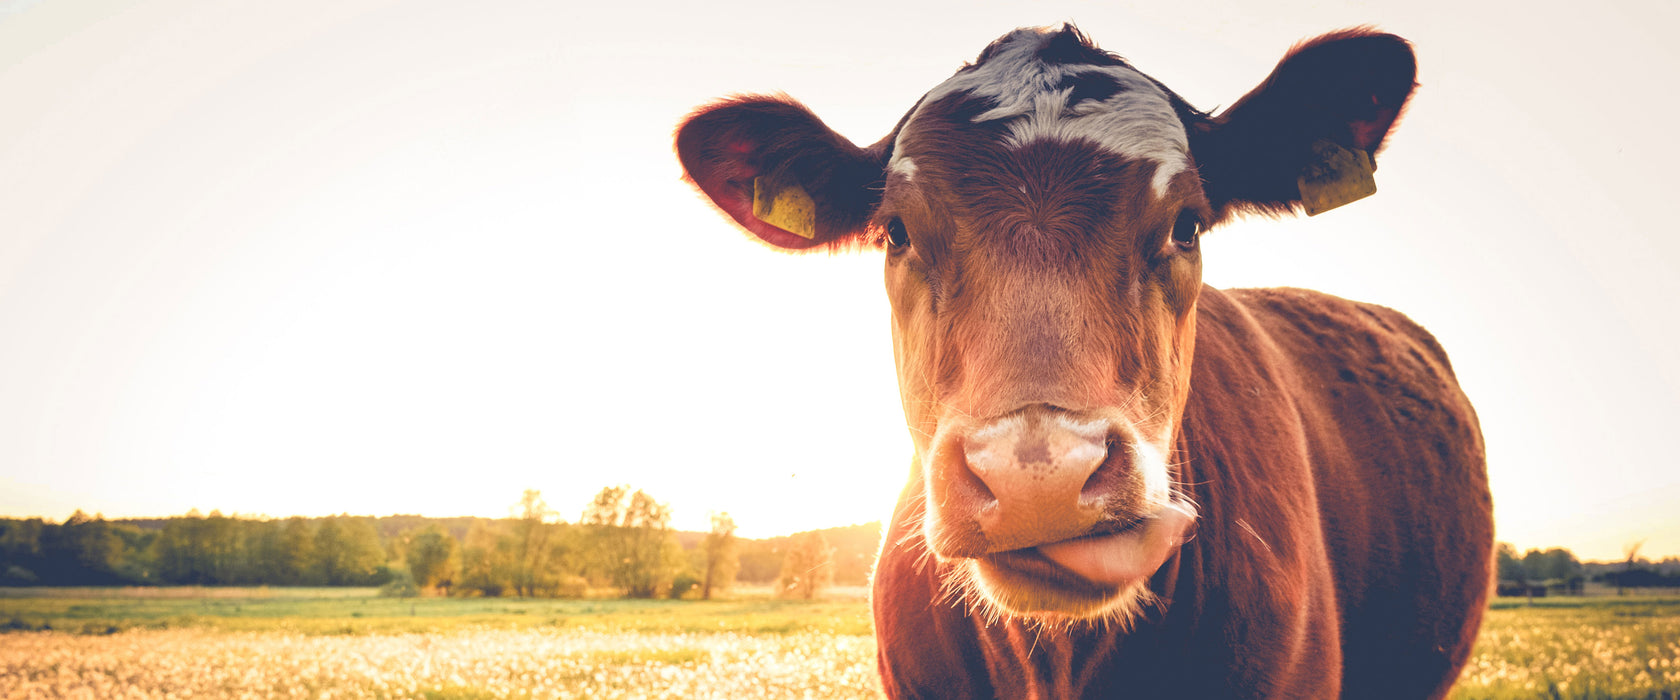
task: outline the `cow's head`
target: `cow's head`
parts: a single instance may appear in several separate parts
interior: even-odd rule
[[[925,488],[923,531],[929,549],[955,572],[952,584],[1001,613],[1063,619],[1127,614],[1149,597],[1147,581],[1189,536],[1197,510],[1181,488],[1174,458],[1189,387],[1201,277],[1199,234],[1237,212],[1315,211],[1369,193],[1371,162],[1414,87],[1414,60],[1400,38],[1361,29],[1330,34],[1295,47],[1261,85],[1216,117],[1198,111],[1158,83],[1066,28],[1016,30],[993,43],[972,63],[925,95],[883,141],[861,148],[834,133],[804,107],[781,98],[744,97],[704,107],[678,128],[677,150],[690,179],[726,213],[763,242],[782,249],[883,248],[902,401]]]

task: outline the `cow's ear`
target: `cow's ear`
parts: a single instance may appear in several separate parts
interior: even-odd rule
[[[1302,43],[1291,49],[1265,81],[1216,117],[1192,125],[1192,149],[1207,195],[1219,218],[1244,210],[1277,215],[1303,208],[1310,216],[1374,193],[1375,158],[1415,88],[1415,58],[1408,42],[1399,37],[1362,28],[1335,32]]]
[[[675,147],[688,179],[739,225],[774,247],[790,250],[845,247],[861,241],[868,221],[880,198],[889,140],[863,149],[831,130],[807,108],[787,98],[750,96],[721,101],[697,110],[678,127]]]

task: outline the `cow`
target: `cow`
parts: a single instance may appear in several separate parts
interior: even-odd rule
[[[1420,326],[1393,309],[1299,289],[1215,289],[1201,283],[1201,235],[1244,214],[1316,213],[1373,193],[1375,159],[1415,89],[1415,59],[1408,41],[1367,27],[1339,31],[1295,44],[1260,85],[1217,114],[1205,113],[1069,25],[1009,32],[920,99],[878,143],[858,147],[785,96],[738,96],[701,107],[679,125],[674,143],[687,180],[741,228],[772,248],[791,251],[883,250],[898,382],[915,457],[877,556],[871,595],[882,687],[891,698],[1441,698],[1467,661],[1491,587],[1492,515],[1480,427],[1440,344]]]

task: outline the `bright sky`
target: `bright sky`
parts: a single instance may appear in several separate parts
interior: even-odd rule
[[[251,514],[505,514],[524,488],[538,488],[571,519],[600,486],[628,482],[673,505],[680,528],[703,529],[709,510],[730,510],[749,537],[883,518],[904,480],[910,451],[894,384],[879,255],[781,257],[745,240],[682,185],[668,139],[691,107],[727,93],[787,91],[861,144],[881,137],[918,97],[1011,27],[1072,21],[1204,109],[1230,103],[1259,81],[1294,40],[1368,22],[1416,42],[1422,88],[1379,165],[1380,195],[1316,218],[1228,225],[1205,241],[1206,279],[1217,286],[1291,285],[1398,307],[1439,335],[1480,414],[1488,445],[1500,539],[1524,547],[1563,545],[1588,558],[1619,558],[1623,545],[1644,538],[1646,555],[1680,554],[1680,311],[1680,236],[1668,215],[1680,149],[1660,120],[1680,110],[1671,81],[1680,59],[1664,33],[1680,24],[1680,4],[1612,2],[1584,15],[1578,3],[1340,2],[972,3],[857,2],[844,13],[801,14],[801,3],[234,1],[0,0],[0,515],[64,517],[77,507],[115,517],[179,514],[193,507]]]

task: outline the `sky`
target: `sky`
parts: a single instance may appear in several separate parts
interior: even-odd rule
[[[597,489],[624,482],[672,505],[679,528],[704,529],[710,511],[729,511],[750,538],[885,518],[906,477],[911,449],[896,391],[879,254],[781,256],[747,240],[681,182],[669,135],[689,109],[726,94],[786,91],[857,143],[875,142],[920,96],[1010,28],[1072,21],[1204,110],[1230,103],[1260,81],[1293,42],[1337,28],[1370,23],[1415,43],[1421,88],[1379,162],[1377,196],[1311,219],[1237,221],[1204,239],[1205,280],[1216,286],[1299,286],[1395,307],[1438,335],[1482,420],[1500,538],[1521,548],[1567,546],[1584,558],[1611,559],[1639,540],[1648,556],[1680,555],[1680,461],[1672,447],[1680,409],[1680,239],[1667,212],[1680,146],[1660,120],[1680,110],[1672,84],[1680,54],[1659,32],[1680,25],[1675,3],[1443,2],[854,2],[844,12],[773,2],[648,3],[163,0],[0,0],[0,515],[63,518],[77,508],[118,518],[186,513],[504,515],[527,487],[572,520]]]

